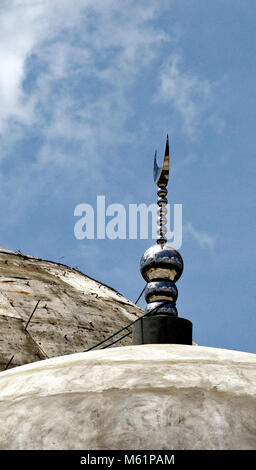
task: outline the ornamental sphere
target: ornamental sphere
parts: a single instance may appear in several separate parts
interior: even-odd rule
[[[143,277],[147,282],[161,280],[169,280],[175,282],[179,279],[183,271],[183,261],[181,256],[178,251],[173,248],[169,245],[165,244],[163,248],[159,245],[155,245],[146,250],[141,259],[140,264],[140,270]]]

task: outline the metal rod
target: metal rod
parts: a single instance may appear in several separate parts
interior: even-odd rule
[[[27,328],[32,318],[32,317],[34,314],[39,304],[40,300],[41,299],[39,299],[30,316],[25,327],[25,330],[27,330]]]
[[[13,355],[6,366],[4,370],[7,370],[13,359],[15,355]]]
[[[85,352],[89,352],[89,351],[94,349],[99,346],[111,339],[118,334],[127,329],[140,320],[145,316],[149,314],[148,313],[144,313],[144,314],[136,319],[132,322],[121,329],[114,333],[110,336],[106,338],[100,342],[86,350],[82,351]],[[152,314],[159,309],[159,306],[157,306],[149,313]],[[120,340],[120,339],[116,341],[115,342],[121,341]],[[124,336],[128,336],[128,334]],[[122,340],[123,338],[123,337],[121,338]],[[131,333],[130,331],[129,334]],[[113,344],[112,342],[111,344]],[[101,349],[103,349],[102,347]]]
[[[137,299],[135,303],[135,306],[137,304],[145,290],[146,286],[146,284],[143,289]]]
[[[120,338],[107,345],[100,349],[105,349],[113,345],[114,344],[115,344],[123,339],[133,333],[132,332],[131,330],[129,333],[128,331],[128,333],[124,335]]]

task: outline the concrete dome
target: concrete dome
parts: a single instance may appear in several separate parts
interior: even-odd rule
[[[0,420],[5,424],[0,429],[0,449],[130,449],[134,450],[147,449],[167,450],[176,449],[256,449],[256,355],[243,352],[196,346],[170,345],[143,345],[124,347],[58,357],[15,368],[0,374]]]
[[[133,321],[142,314],[142,310],[113,289],[89,277],[75,269],[60,263],[49,261],[26,255],[6,249],[0,248],[0,366],[0,370],[4,370],[12,357],[9,368],[52,357],[84,351]],[[39,299],[40,302],[27,328],[26,325]],[[121,344],[131,344],[131,338],[125,338]]]

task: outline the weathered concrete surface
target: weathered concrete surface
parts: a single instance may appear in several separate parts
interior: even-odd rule
[[[237,351],[180,345],[144,345],[131,346],[54,358],[19,367],[0,374],[0,449],[8,449],[171,449],[256,449],[256,355]]]
[[[4,370],[13,355],[13,359],[9,367],[13,367],[43,359],[82,351],[97,343],[131,322],[142,314],[142,310],[114,290],[65,265],[40,259],[2,248],[0,248],[0,370]],[[40,302],[26,331],[25,326],[38,300]],[[131,337],[123,340],[122,344],[131,344]]]

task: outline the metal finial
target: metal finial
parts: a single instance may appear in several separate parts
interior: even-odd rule
[[[169,144],[168,133],[167,136],[165,152],[163,163],[161,167],[160,168],[157,162],[157,151],[155,151],[154,162],[154,182],[160,187],[166,187],[168,183],[169,175]]]
[[[157,196],[158,194],[158,235],[157,244],[148,248],[142,256],[140,264],[140,270],[143,277],[147,283],[145,290],[145,299],[147,303],[144,316],[134,325],[133,334],[133,344],[154,344],[163,343],[192,344],[192,323],[188,320],[178,317],[178,312],[176,306],[176,302],[178,294],[176,283],[182,274],[183,270],[183,261],[181,255],[172,246],[168,245],[166,235],[167,231],[166,227],[167,199],[167,187],[169,176],[169,143],[167,134],[165,153],[163,163],[160,168],[157,162],[157,155],[155,152],[154,165],[154,180],[158,187]]]
[[[158,214],[158,220],[157,218],[158,228],[157,233],[159,236],[156,243],[160,244],[162,248],[167,241],[166,235],[167,231],[166,226],[167,221],[166,217],[167,211],[166,204],[167,206],[168,201],[166,197],[168,192],[166,188],[169,178],[169,164],[170,160],[169,153],[169,144],[168,133],[167,135],[165,153],[163,162],[162,167],[159,167],[157,160],[157,151],[155,152],[154,163],[154,171],[153,173],[155,182],[159,188],[157,193],[158,197],[157,203],[159,207],[157,214]]]

